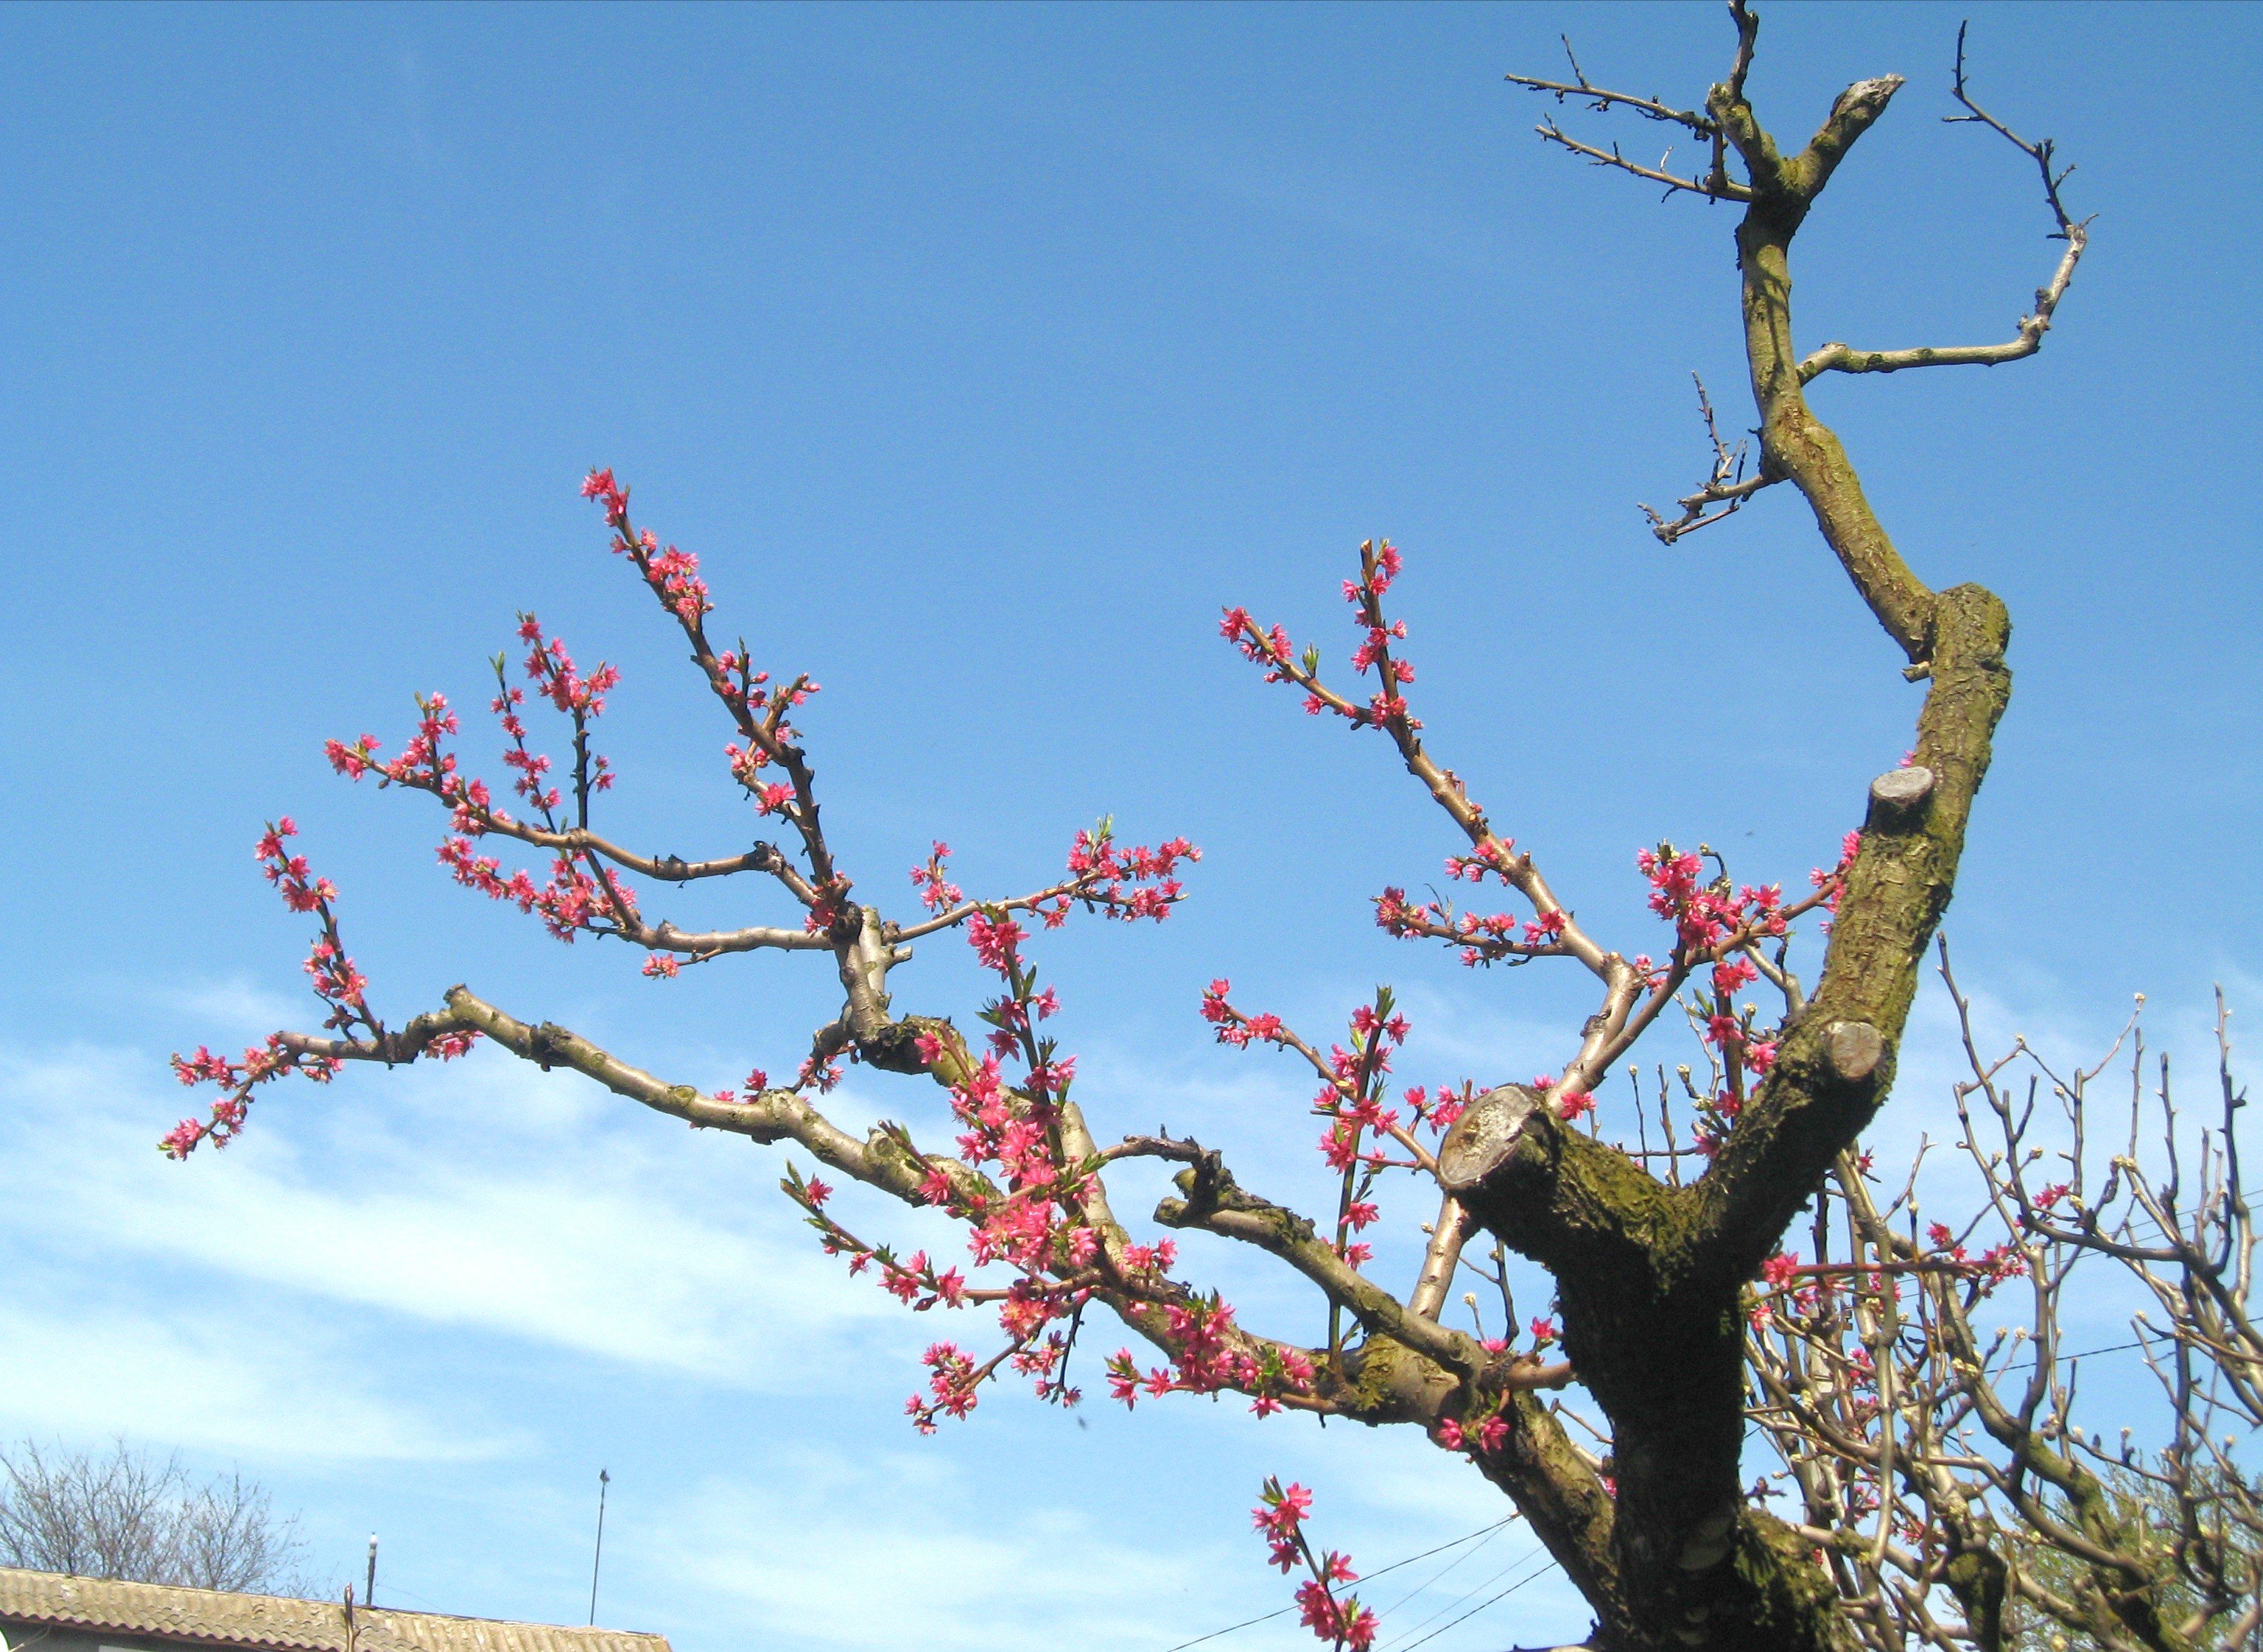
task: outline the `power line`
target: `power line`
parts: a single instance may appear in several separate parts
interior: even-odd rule
[[[1365,1583],[1478,1538],[1489,1538],[1515,1521],[1513,1515],[1493,1524],[1362,1576],[1360,1582]],[[1417,1641],[1400,1643],[1392,1652],[1408,1652],[1495,1604],[1536,1579],[1557,1563],[1551,1556],[1542,1566],[1486,1601]],[[1182,1652],[1236,1632],[1276,1619],[1295,1609],[1293,1604],[1168,1648],[1168,1652]],[[1523,1562],[1537,1551],[1529,1550],[1470,1591],[1413,1627],[1417,1631]],[[1379,1618],[1405,1605],[1479,1551],[1473,1548],[1376,1615]],[[2086,1350],[2059,1357],[2069,1361],[2145,1346],[2142,1340]],[[2030,1361],[2000,1368],[2005,1374],[2031,1365]]]
[[[1493,1524],[1362,1576],[1359,1582],[1368,1582],[1477,1538],[1495,1534],[1520,1517],[1514,1514]],[[1295,1609],[1294,1605],[1217,1630],[1168,1648],[1167,1652],[1185,1652],[1189,1648],[1238,1631],[1277,1618]]]
[[[1402,1652],[1409,1652],[1494,1605],[1554,1568],[1558,1562],[1551,1556],[1541,1565],[1489,1599],[1418,1641],[1408,1644]]]
[[[2091,1357],[2145,1347],[2146,1344],[2143,1339],[2086,1350],[2071,1354],[2060,1354],[2054,1356],[2057,1360],[2069,1363]],[[1997,1374],[2002,1375],[2015,1371],[2031,1368],[2035,1361],[2032,1356],[2025,1360],[2010,1363],[1997,1368]]]
[[[1557,1565],[1553,1557],[1483,1603],[1416,1641],[1399,1643],[1393,1652],[1409,1652],[1498,1603]],[[1496,1534],[1516,1519],[1512,1516],[1492,1525],[1363,1576],[1363,1583],[1475,1539]],[[1243,1629],[1274,1620],[1294,1609],[1291,1605],[1178,1644],[1167,1652],[1182,1652]],[[1407,1604],[1479,1551],[1472,1548],[1376,1615],[1379,1618]],[[1528,1551],[1470,1591],[1413,1627],[1419,1629],[1515,1568],[1536,1551]],[[2058,1356],[2069,1361],[2144,1347],[2145,1342],[2138,1340]],[[2006,1373],[2033,1364],[2032,1360],[1999,1368]]]
[[[1457,1557],[1389,1606],[1377,1611],[1376,1615],[1378,1620],[1389,1615],[1424,1592],[1449,1573],[1486,1548],[1506,1526],[1505,1522],[1483,1540]]]
[[[1421,1631],[1494,1584],[1541,1551],[1536,1545],[1511,1560],[1463,1593],[1436,1608],[1425,1618],[1408,1627],[1392,1645],[1404,1648]]]
[[[1488,1577],[1482,1577],[1444,1605],[1436,1608],[1430,1615],[1407,1626],[1390,1645],[1405,1645],[1413,1636],[1416,1636],[1466,1600],[1483,1593],[1527,1562],[1536,1551],[1529,1548]]]
[[[1291,1606],[1284,1606],[1268,1613],[1204,1635],[1169,1649],[1168,1652],[1185,1652],[1185,1648],[1195,1647],[1244,1628],[1270,1620],[1284,1614],[1294,1608]]]

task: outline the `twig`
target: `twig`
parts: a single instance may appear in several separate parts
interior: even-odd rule
[[[1652,523],[1652,532],[1663,544],[1670,545],[1684,535],[1735,513],[1753,495],[1782,479],[1762,472],[1746,476],[1747,445],[1741,440],[1732,448],[1724,442],[1718,431],[1716,415],[1701,377],[1693,372],[1701,412],[1713,453],[1710,477],[1701,488],[1675,501],[1682,514],[1672,522],[1647,503],[1638,506]]]
[[[1976,102],[1967,88],[1964,57],[1966,25],[1959,25],[1952,96],[1969,113],[1942,117],[1946,124],[1981,124],[2000,135],[2036,163],[2056,227],[2050,236],[2067,244],[2050,282],[2035,290],[2033,312],[2019,318],[2015,338],[1999,344],[1919,348],[1886,351],[1859,351],[1842,343],[1828,343],[1800,362],[1797,375],[1803,384],[1826,372],[1889,373],[1914,367],[1978,364],[1991,366],[2030,357],[2038,350],[2086,249],[2090,219],[2074,220],[2065,209],[2060,188],[2076,169],[2071,165],[2054,171],[2054,141],[2027,141]]]

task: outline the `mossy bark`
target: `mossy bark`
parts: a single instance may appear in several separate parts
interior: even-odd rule
[[[1750,1652],[1846,1652],[1856,1643],[1828,1570],[1798,1533],[1746,1503],[1740,1477],[1745,1404],[1743,1288],[1838,1154],[1853,1144],[1888,1093],[1921,960],[1952,894],[1970,812],[2009,694],[2007,613],[1996,596],[1970,584],[1935,594],[1913,574],[1884,531],[1838,437],[1807,407],[1791,342],[1789,245],[1831,173],[1901,84],[1890,76],[1849,87],[1806,148],[1787,159],[1754,119],[1739,82],[1716,87],[1707,106],[1751,174],[1751,196],[1737,234],[1744,326],[1766,475],[1795,485],[1858,593],[1918,676],[1929,680],[1911,769],[1875,785],[1860,848],[1847,873],[1818,990],[1784,1033],[1779,1057],[1705,1174],[1692,1187],[1666,1187],[1619,1151],[1571,1129],[1514,1087],[1488,1095],[1464,1116],[1440,1157],[1450,1188],[1483,1227],[1553,1273],[1560,1292],[1566,1353],[1612,1425],[1616,1497],[1608,1529],[1609,1591],[1593,1594],[1607,1647]],[[2003,1587],[1977,1555],[1962,1583],[1984,1617]]]

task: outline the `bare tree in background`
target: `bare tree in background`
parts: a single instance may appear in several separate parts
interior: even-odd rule
[[[1962,1025],[1969,1074],[1956,1089],[1954,1157],[1964,1185],[1924,1170],[1928,1147],[1881,1194],[1866,1155],[1841,1154],[1805,1224],[1809,1254],[1770,1258],[1749,1310],[1753,1416],[1783,1466],[1760,1490],[1789,1492],[1802,1535],[1818,1547],[1865,1645],[1883,1652],[1916,1646],[2158,1649],[2249,1647],[2263,1620],[2263,1487],[2238,1454],[2239,1441],[2263,1424],[2263,1337],[2249,1312],[2256,1233],[2242,1179],[2235,1119],[2247,1100],[2232,1076],[2228,1013],[2218,1000],[2215,1124],[2196,1129],[2178,1112],[2166,1055],[2151,1058],[2136,1017],[2094,1064],[2062,1070],[2022,1040],[1985,1056],[1942,947],[1940,965]],[[2136,1409],[2102,1359],[2141,1360],[2162,1403]],[[1920,1191],[1946,1208],[1927,1219]]]
[[[0,1563],[94,1578],[116,1579],[246,1593],[300,1595],[307,1593],[307,1548],[294,1516],[277,1517],[266,1490],[236,1474],[217,1476],[200,1486],[192,1482],[176,1454],[161,1462],[120,1440],[105,1455],[49,1449],[28,1439],[12,1452],[0,1453]]]

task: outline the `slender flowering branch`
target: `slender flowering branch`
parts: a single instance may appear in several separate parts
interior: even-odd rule
[[[1338,1651],[1365,1652],[1372,1646],[1378,1626],[1377,1617],[1354,1597],[1338,1600],[1335,1587],[1358,1580],[1348,1556],[1334,1551],[1315,1553],[1302,1526],[1312,1505],[1312,1494],[1296,1482],[1283,1488],[1276,1477],[1267,1477],[1260,1504],[1253,1512],[1253,1523],[1267,1540],[1270,1562],[1286,1574],[1300,1566],[1309,1574],[1295,1593],[1302,1625]]]
[[[321,925],[304,965],[315,995],[329,1010],[323,1025],[343,1035],[333,1039],[278,1032],[234,1062],[200,1044],[192,1056],[172,1055],[174,1076],[185,1086],[213,1083],[221,1092],[205,1120],[184,1119],[160,1140],[161,1150],[174,1159],[185,1159],[200,1143],[223,1149],[242,1131],[255,1089],[293,1071],[315,1082],[329,1082],[350,1057],[399,1063],[428,1052],[444,1060],[466,1054],[478,1032],[430,1017],[418,1017],[399,1033],[389,1033],[366,1002],[366,980],[344,950],[334,905],[338,893],[329,879],[315,876],[307,857],[289,852],[285,843],[298,833],[294,821],[288,815],[267,825],[254,855],[291,912],[315,913]]]

